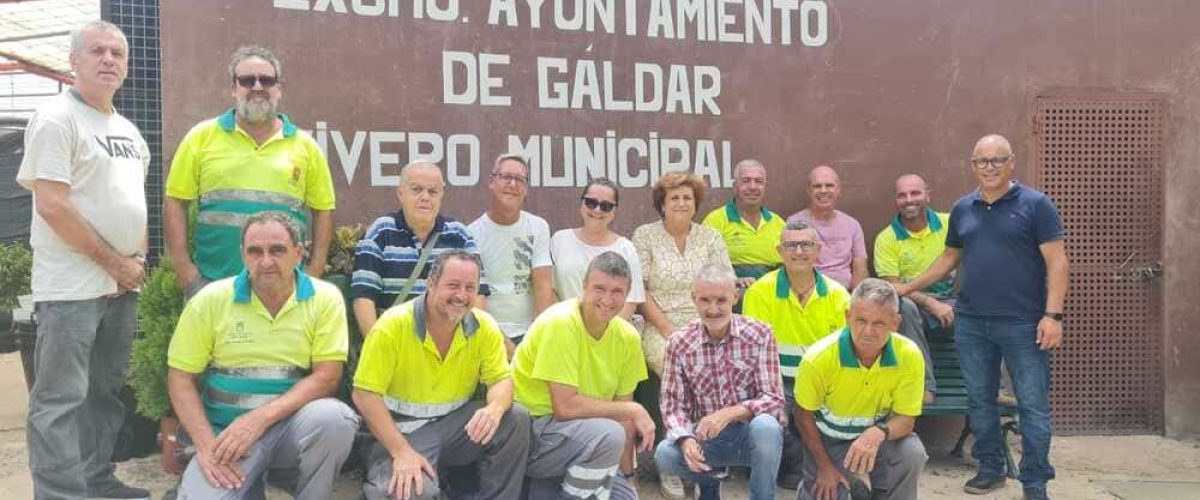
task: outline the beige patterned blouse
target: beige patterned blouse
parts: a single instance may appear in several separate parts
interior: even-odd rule
[[[632,241],[637,250],[642,266],[642,274],[646,282],[646,300],[654,300],[676,328],[681,328],[698,317],[698,313],[691,299],[691,290],[696,274],[701,267],[710,262],[722,263],[731,267],[730,261],[725,243],[715,229],[693,222],[682,253],[678,249],[674,239],[665,229],[662,220],[638,227],[633,234]],[[660,375],[663,365],[666,340],[657,330],[655,326],[647,322],[643,335],[643,348],[649,368]]]

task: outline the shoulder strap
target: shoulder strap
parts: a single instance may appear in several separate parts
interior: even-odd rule
[[[431,254],[438,240],[440,233],[434,231],[428,242],[424,245],[416,263],[405,285],[395,299],[391,306],[402,304],[407,298],[426,265]]]

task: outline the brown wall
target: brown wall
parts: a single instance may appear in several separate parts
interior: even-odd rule
[[[559,31],[547,26],[532,30],[522,9],[521,27],[487,26],[487,1],[461,1],[465,22],[444,23],[410,17],[411,2],[400,2],[399,18],[279,10],[267,2],[165,0],[162,4],[164,131],[167,156],[190,126],[229,105],[226,57],[238,45],[256,42],[273,48],[284,62],[285,108],[306,129],[321,121],[347,134],[356,130],[461,133],[480,137],[482,177],[492,157],[506,149],[505,135],[556,135],[642,137],[655,130],[665,137],[729,140],[733,159],[757,157],[769,167],[769,205],[785,215],[803,208],[806,169],[823,162],[837,167],[845,184],[842,209],[859,218],[870,240],[891,214],[891,180],[904,171],[925,173],[935,189],[935,205],[944,209],[972,185],[965,159],[975,138],[992,131],[1009,135],[1022,158],[1029,158],[1030,101],[1037,92],[1065,87],[1164,92],[1172,109],[1167,159],[1165,396],[1168,434],[1200,436],[1200,340],[1199,288],[1188,279],[1200,272],[1194,253],[1200,241],[1200,215],[1190,209],[1192,193],[1199,191],[1197,117],[1200,111],[1200,4],[1184,0],[1147,2],[931,0],[908,2],[829,1],[828,41],[819,47],[679,41],[615,34]],[[627,79],[633,62],[716,66],[721,71],[720,116],[541,109],[536,106],[536,56],[613,60],[618,82]],[[510,108],[442,104],[442,50],[510,54],[512,63],[499,71],[514,102]],[[364,161],[350,185],[332,152],[330,161],[339,195],[338,223],[366,221],[395,205],[388,186],[370,187]],[[546,216],[554,230],[575,225],[578,187],[531,189],[530,210]],[[647,188],[624,190],[616,229],[625,234],[653,217]],[[444,210],[469,222],[483,210],[486,197],[482,187],[452,186]],[[720,188],[704,206],[715,207],[730,195]],[[638,3],[643,34],[648,0]],[[630,85],[618,84],[616,93],[627,97]]]

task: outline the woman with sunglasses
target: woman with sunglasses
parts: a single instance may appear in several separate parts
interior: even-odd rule
[[[645,281],[646,299],[641,308],[646,324],[642,337],[642,348],[652,376],[638,387],[635,397],[655,416],[659,415],[659,392],[666,347],[671,334],[700,317],[691,295],[697,272],[708,263],[715,263],[732,268],[726,246],[720,234],[712,228],[694,222],[695,214],[704,197],[706,186],[702,177],[686,172],[668,172],[655,183],[652,192],[653,206],[663,219],[637,227],[633,235],[633,242],[639,256]],[[659,485],[666,498],[683,498],[685,493],[680,477],[661,475]]]
[[[631,283],[625,306],[621,314],[623,318],[630,319],[638,304],[644,301],[644,287],[640,262],[634,245],[626,238],[612,232],[609,228],[615,217],[615,211],[618,204],[618,187],[609,179],[597,178],[589,181],[581,198],[579,211],[583,223],[581,227],[557,231],[551,238],[551,255],[554,262],[554,286],[559,299],[565,300],[581,295],[586,270],[592,258],[606,251],[615,251],[627,260],[631,270]]]

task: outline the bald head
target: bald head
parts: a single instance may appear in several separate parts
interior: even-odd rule
[[[929,191],[926,183],[923,178],[915,174],[903,174],[895,182],[895,205],[901,218],[910,229],[918,230],[924,227],[926,211],[929,201]]]
[[[422,171],[430,174],[434,174],[441,179],[442,175],[440,168],[434,162],[424,159],[417,159],[401,167],[399,174],[399,181],[402,186],[407,177],[416,171]]]
[[[922,190],[927,190],[928,186],[925,180],[920,176],[916,174],[902,174],[895,182],[895,187],[897,193],[907,190],[914,187],[918,187]]]
[[[821,165],[813,168],[809,173],[809,180],[808,193],[810,200],[809,210],[819,217],[826,217],[833,214],[837,201],[840,196],[840,180],[838,175],[831,166]]]
[[[973,151],[971,162],[979,187],[987,199],[995,199],[1002,195],[1010,189],[1015,169],[1015,163],[1011,145],[1005,137],[997,134],[989,134],[978,140]]]
[[[989,134],[978,140],[973,151],[973,156],[977,157],[984,156],[1006,155],[1011,157],[1012,153],[1012,148],[1010,143],[1004,136],[997,134]]]
[[[824,181],[831,179],[834,182],[840,184],[840,179],[836,171],[832,167],[825,165],[820,165],[811,169],[809,173],[809,180],[811,184],[817,180]]]
[[[435,163],[421,158],[406,165],[400,171],[400,182],[396,189],[396,193],[399,200],[406,224],[411,228],[430,228],[434,225],[445,191],[444,180],[440,169]]]

